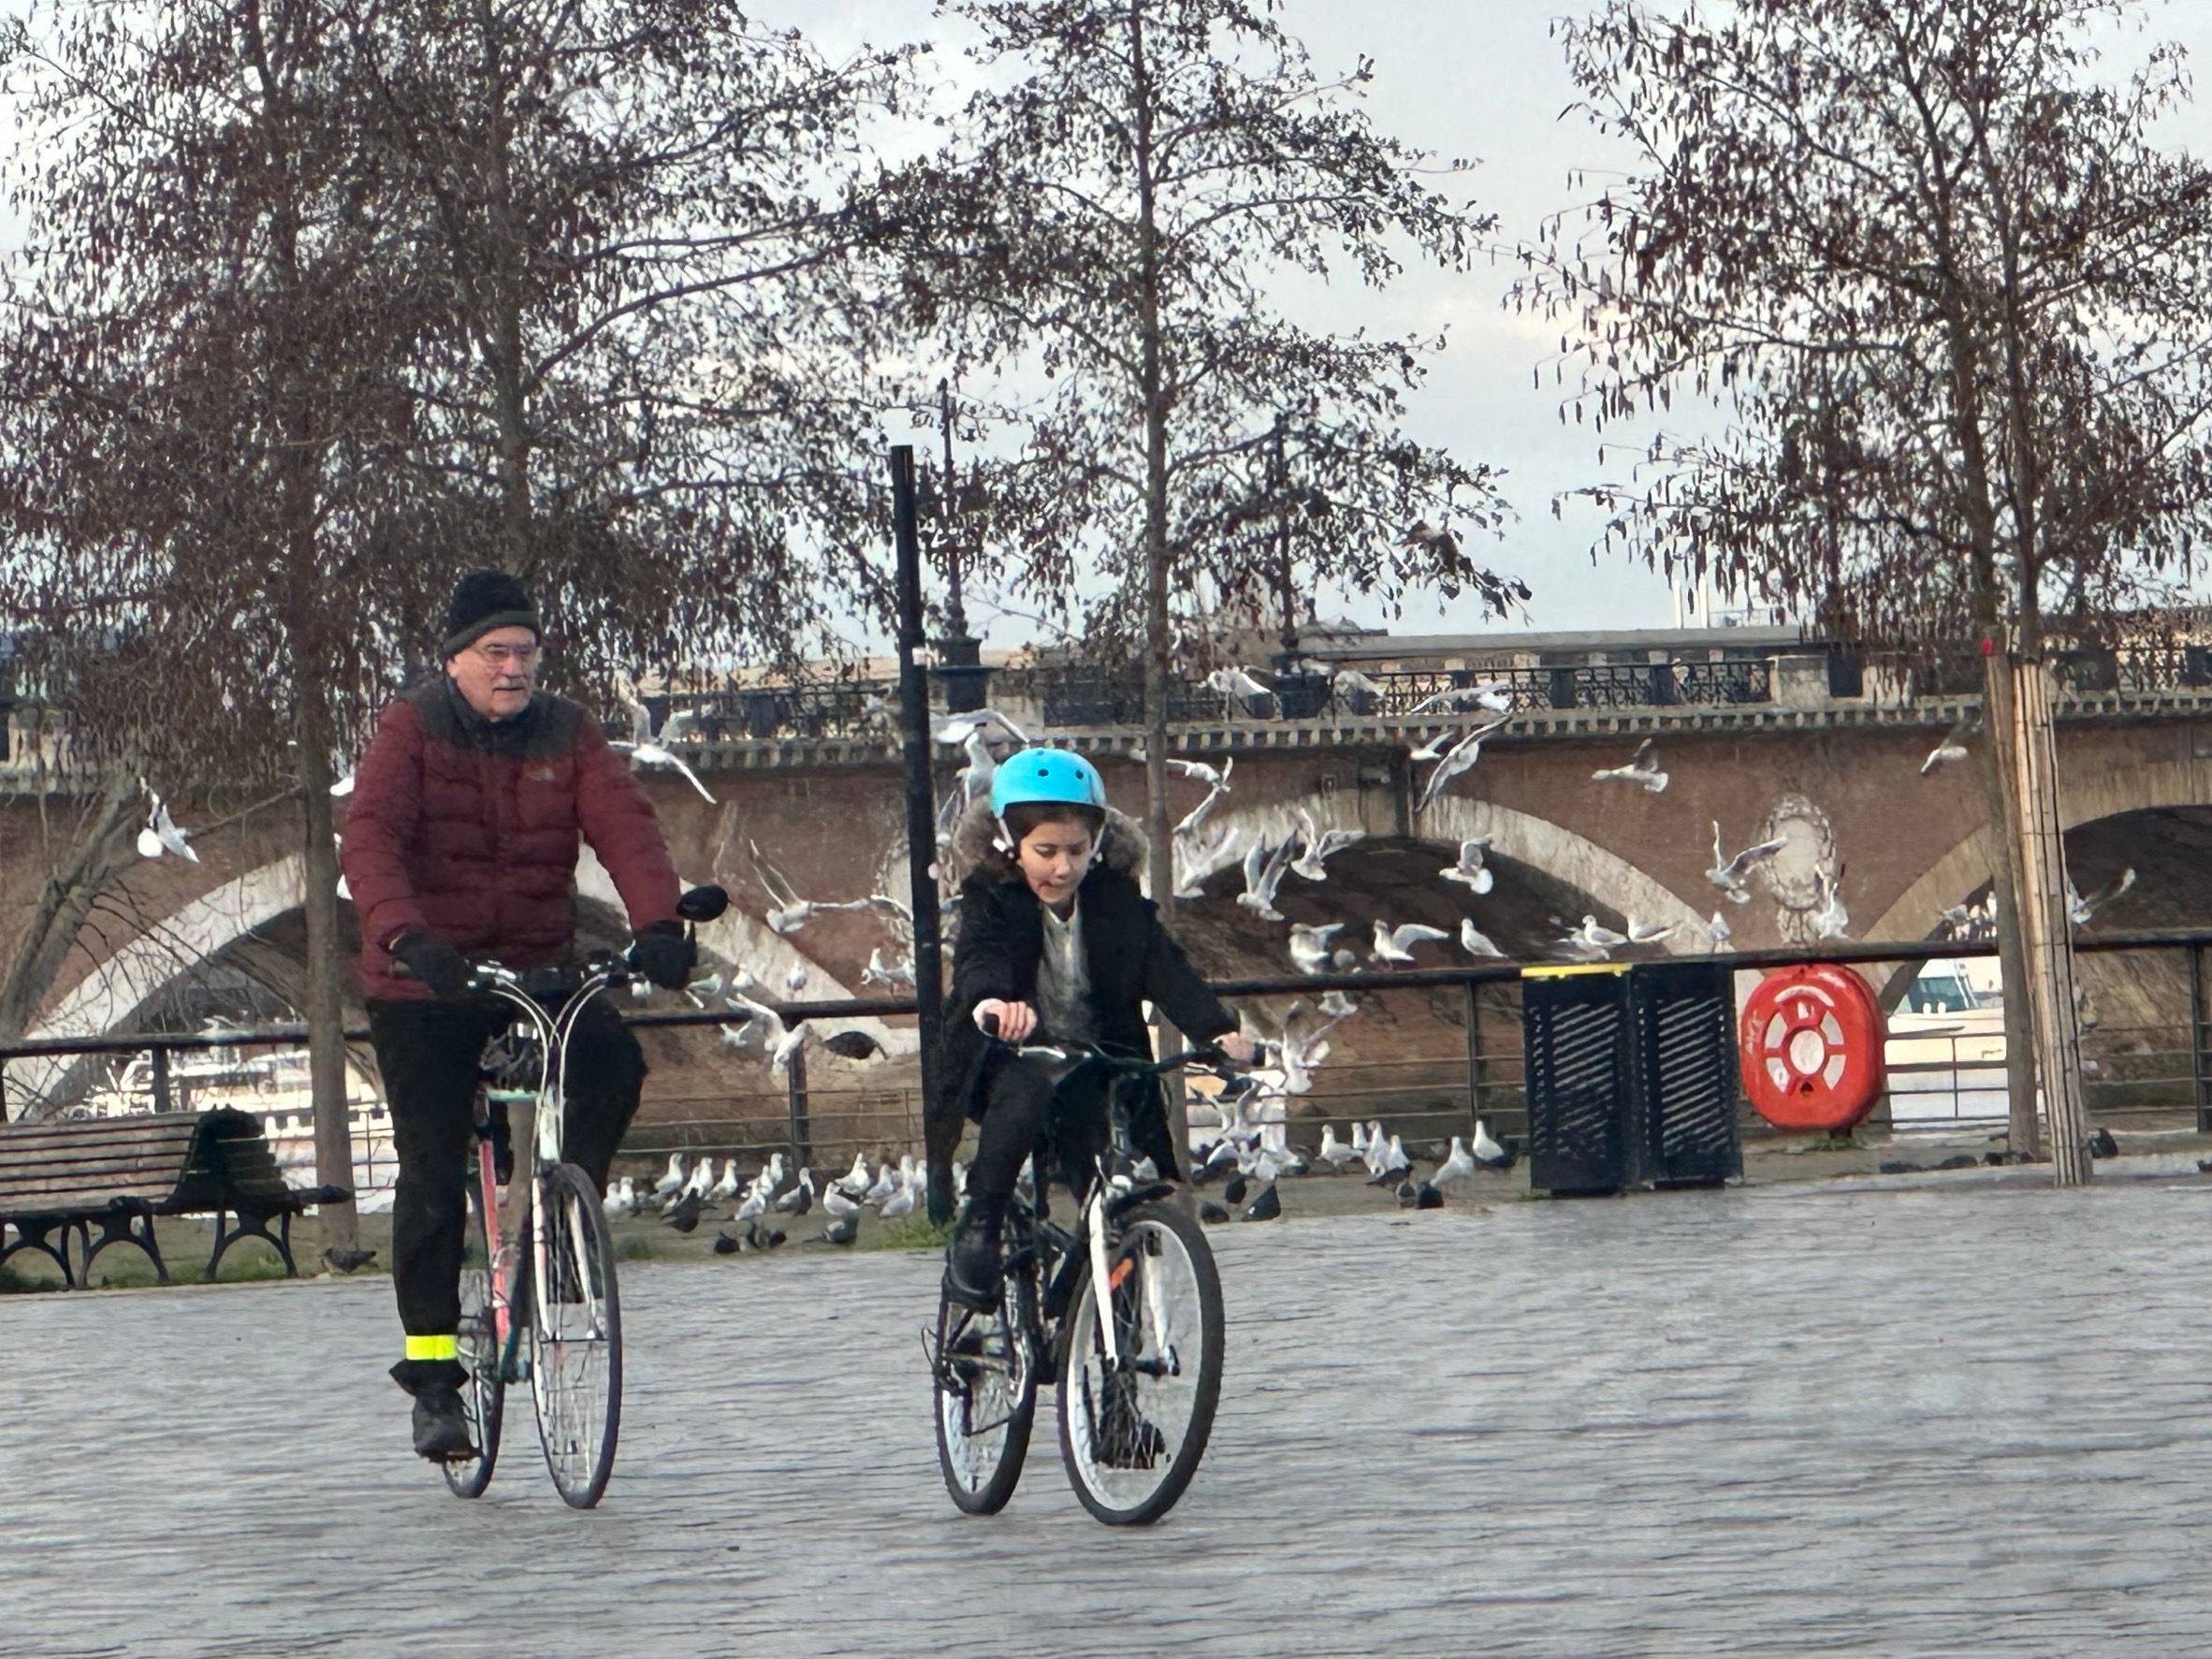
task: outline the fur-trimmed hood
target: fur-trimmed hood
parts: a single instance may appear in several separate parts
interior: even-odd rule
[[[981,876],[987,880],[1013,878],[1019,873],[1013,858],[997,846],[999,827],[986,798],[972,802],[953,832],[951,852],[953,873],[961,882]],[[1137,880],[1146,862],[1149,841],[1135,821],[1109,806],[1096,864]]]

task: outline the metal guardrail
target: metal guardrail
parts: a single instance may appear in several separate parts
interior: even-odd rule
[[[1286,975],[1216,983],[1224,997],[1317,997],[1328,991],[1459,994],[1465,1052],[1323,1068],[1316,1093],[1302,1099],[1335,1118],[1381,1117],[1417,1139],[1440,1140],[1483,1116],[1500,1135],[1524,1128],[1523,1068],[1514,1008],[1522,964],[1502,962],[1472,967],[1320,976]],[[626,1152],[640,1156],[679,1149],[756,1155],[779,1149],[844,1163],[855,1149],[920,1143],[920,1092],[906,1082],[843,1089],[809,1084],[802,1059],[779,1094],[761,1089],[704,1101],[656,1099],[656,1116],[637,1124]],[[2082,937],[2074,942],[2079,953],[2186,951],[2192,1017],[2178,1026],[2100,1028],[2089,1045],[2101,1070],[2087,1081],[2089,1099],[2101,1116],[2187,1113],[2200,1130],[2212,1130],[2212,1020],[2208,1020],[2204,964],[2212,930]],[[114,1033],[96,1039],[51,1040],[0,1046],[0,1063],[17,1057],[152,1053],[158,1080],[178,1053],[299,1045],[307,1040],[303,1024],[202,1033]],[[1707,959],[1751,970],[1815,961],[1872,966],[1990,955],[1996,947],[1931,941],[1873,943],[1834,940],[1821,949],[1753,950]],[[910,1019],[915,1011],[912,999],[856,998],[779,1006],[786,1020]],[[627,1013],[627,1023],[642,1027],[720,1026],[731,1023],[725,1013],[689,1011]],[[1753,1133],[1765,1129],[1739,1103],[1739,1116]],[[671,1113],[676,1104],[710,1107],[706,1113]],[[366,1041],[364,1029],[347,1029],[348,1041]],[[0,1121],[12,1115],[0,1091]],[[1924,1068],[1911,1063],[1899,1072],[1922,1075]]]

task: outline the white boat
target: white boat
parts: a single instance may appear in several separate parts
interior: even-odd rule
[[[1891,1118],[1899,1129],[2004,1124],[2010,1114],[2002,998],[1995,959],[1936,959],[1927,961],[1886,1023],[1885,1063]]]

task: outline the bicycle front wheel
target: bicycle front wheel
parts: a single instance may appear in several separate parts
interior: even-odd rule
[[[460,1390],[463,1411],[478,1455],[472,1460],[442,1463],[444,1479],[456,1495],[469,1500],[482,1495],[491,1480],[498,1454],[503,1406],[503,1359],[493,1299],[493,1264],[489,1259],[482,1182],[472,1178],[469,1184],[469,1207],[464,1260],[459,1281],[460,1311],[458,1332],[458,1359],[468,1374]]]
[[[1225,1327],[1222,1294],[1212,1251],[1195,1221],[1169,1204],[1146,1204],[1130,1211],[1120,1222],[1103,1293],[1085,1269],[1067,1324],[1058,1391],[1058,1426],[1062,1452],[1076,1496],[1095,1517],[1109,1524],[1148,1524],[1168,1512],[1187,1487],[1205,1450],[1220,1392]]]
[[[937,1438],[941,1474],[953,1501],[964,1513],[987,1516],[1002,1509],[1018,1484],[1032,1430],[1038,1385],[1033,1290],[1026,1272],[1008,1273],[997,1307],[987,1313],[973,1310],[941,1294],[933,1352]]]
[[[542,1445],[551,1477],[565,1502],[577,1508],[592,1507],[603,1495],[616,1454],[622,1393],[619,1309],[611,1237],[596,1188],[588,1175],[574,1164],[560,1163],[541,1174],[535,1220],[541,1241],[532,1258],[545,1271],[531,1273],[531,1385]]]

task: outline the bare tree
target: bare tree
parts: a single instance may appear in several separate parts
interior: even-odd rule
[[[2126,0],[1750,0],[1711,13],[1616,0],[1563,32],[1586,115],[1637,153],[1636,170],[1548,227],[1509,302],[1564,319],[1562,418],[1588,423],[1635,463],[1632,476],[1584,491],[1610,513],[1605,544],[1673,571],[1858,626],[1868,640],[1941,648],[1987,640],[1993,710],[2007,652],[2031,661],[2116,608],[2163,596],[2207,525],[2207,415],[2212,414],[2212,173],[2152,143],[2152,124],[2186,93],[2180,52],[2163,49],[2124,81],[2093,71],[2089,30],[2128,14]],[[2016,1150],[2035,1149],[2035,1069],[2023,1056],[2062,1052],[2028,1025],[2018,899],[2025,814],[1991,734],[1986,778],[2002,849],[1998,869]]]
[[[723,0],[346,0],[349,26],[378,115],[371,138],[404,181],[414,269],[440,291],[442,318],[414,367],[425,419],[415,462],[438,482],[443,540],[524,575],[593,661],[555,666],[573,680],[630,658],[667,665],[706,648],[739,645],[796,658],[808,643],[835,648],[827,618],[881,601],[865,576],[866,550],[882,539],[870,462],[881,446],[868,366],[880,348],[886,314],[855,282],[853,254],[877,234],[861,124],[910,95],[910,51],[863,51],[845,63],[826,60],[797,34],[762,28]]]
[[[1142,642],[1153,892],[1172,891],[1164,763],[1174,618],[1272,601],[1280,549],[1273,528],[1295,501],[1304,551],[1318,575],[1382,594],[1394,607],[1410,587],[1434,583],[1470,589],[1502,611],[1515,592],[1465,550],[1468,538],[1495,530],[1505,511],[1489,469],[1413,442],[1400,429],[1404,400],[1441,341],[1324,332],[1290,320],[1270,291],[1288,272],[1326,279],[1341,266],[1371,286],[1389,283],[1405,254],[1456,267],[1492,225],[1422,181],[1428,158],[1376,131],[1357,101],[1370,66],[1324,79],[1266,8],[1232,0],[970,0],[940,8],[976,26],[990,83],[953,121],[953,141],[904,180],[903,222],[913,234],[906,293],[922,327],[947,329],[958,359],[1041,374],[1050,388],[1028,408],[1021,461],[993,481],[990,515],[1003,580],[1064,610],[1094,600],[1093,638]],[[1431,516],[1443,534],[1409,536],[1407,527]]]

